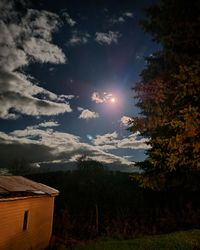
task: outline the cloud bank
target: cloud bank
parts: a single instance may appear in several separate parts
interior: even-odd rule
[[[45,116],[55,115],[66,112],[72,112],[69,103],[61,96],[59,96],[39,86],[32,77],[25,74],[23,69],[32,62],[60,64],[66,63],[67,59],[62,50],[52,42],[52,36],[55,31],[57,31],[61,24],[61,22],[58,15],[47,11],[30,9],[26,10],[24,16],[20,13],[16,12],[13,0],[9,2],[2,0],[0,6],[0,10],[2,14],[0,18],[0,69],[0,118],[7,119],[17,119],[20,114],[35,116],[47,115]]]
[[[106,152],[98,146],[85,143],[81,142],[79,137],[72,134],[61,132],[55,131],[52,129],[40,129],[40,127],[45,128],[47,124],[40,124],[33,127],[28,127],[23,130],[16,130],[7,134],[3,132],[0,132],[0,148],[1,152],[0,159],[1,164],[8,164],[14,160],[22,158],[33,164],[38,164],[42,163],[59,161],[60,163],[65,162],[75,161],[76,158],[81,155],[86,155],[88,159],[99,161],[106,164],[110,164],[113,163],[129,167],[130,171],[135,170],[134,163],[124,158],[111,153]],[[115,137],[114,133],[111,137]],[[54,123],[49,125],[55,125]]]

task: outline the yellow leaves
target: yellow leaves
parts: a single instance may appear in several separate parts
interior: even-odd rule
[[[141,101],[145,101],[150,100],[157,104],[159,104],[165,102],[166,98],[166,93],[167,89],[166,82],[162,79],[158,78],[153,81],[151,81],[144,83],[140,83],[134,88],[137,93],[136,99],[137,98],[141,100]]]
[[[165,177],[163,173],[160,173],[156,175],[156,176],[152,174],[147,174],[133,175],[132,177],[138,182],[141,187],[145,188],[149,188],[153,190],[160,190],[164,187],[165,181]]]

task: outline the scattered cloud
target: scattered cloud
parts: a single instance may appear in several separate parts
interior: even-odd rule
[[[99,103],[103,103],[104,101],[104,99],[100,97],[99,93],[98,92],[94,92],[91,97],[92,101],[94,101],[99,104]]]
[[[55,70],[55,68],[54,67],[50,67],[49,70],[51,72]]]
[[[132,18],[134,17],[133,13],[129,12],[125,12],[124,14],[123,12],[123,16],[127,17]]]
[[[80,32],[79,33],[76,29],[74,32],[73,30],[72,36],[68,42],[68,45],[75,46],[80,44],[84,44],[88,43],[90,37],[91,37],[89,33],[85,32],[86,33]]]
[[[145,138],[137,138],[141,135],[139,134],[141,133],[137,132],[133,134],[126,138],[122,138],[124,139],[118,141],[117,146],[118,148],[135,149],[143,149],[145,150],[150,149],[150,145],[148,145],[149,140]]]
[[[96,32],[96,34],[95,41],[100,44],[104,44],[111,45],[112,43],[116,44],[118,43],[118,39],[122,36],[121,35],[118,31],[109,31],[106,33],[100,32]]]
[[[132,118],[128,116],[125,116],[121,117],[120,121],[122,125],[127,126],[128,126],[133,122],[133,118]]]
[[[23,74],[15,72],[4,71],[0,71],[0,118],[7,119],[16,119],[20,113],[33,116],[44,115],[55,115],[61,113],[68,112],[72,111],[68,102],[59,103],[59,96],[34,84]],[[36,96],[40,94],[41,99]]]
[[[118,134],[115,132],[111,133],[109,133],[102,135],[97,135],[95,139],[93,139],[93,144],[97,146],[109,144],[113,144],[117,142]]]
[[[113,25],[126,23],[127,19],[132,18],[134,17],[133,13],[129,12],[124,12],[122,15],[117,17],[118,16],[114,16],[108,19],[108,24],[112,26]]]
[[[123,148],[130,149],[143,149],[145,150],[150,148],[150,146],[148,144],[148,139],[141,137],[139,132],[134,133],[127,137],[120,139],[118,138],[118,134],[115,132],[111,133],[110,133],[102,135],[97,135],[92,141],[93,144],[103,150],[111,150]]]
[[[54,131],[50,129],[43,130],[38,128],[32,128],[30,127],[24,130],[16,130],[8,134],[0,131],[0,149],[2,153],[0,156],[0,160],[1,164],[7,164],[13,160],[22,158],[34,164],[38,164],[48,162],[58,162],[75,161],[77,155],[87,155],[88,159],[96,160],[105,163],[113,163],[122,165],[126,166],[130,166],[130,171],[134,167],[134,163],[129,161],[125,158],[106,152],[97,146],[96,146],[81,142],[79,137],[72,134]]]
[[[108,22],[113,25],[116,24],[120,24],[121,22],[121,24],[125,22],[125,21],[124,17],[121,16],[117,18],[110,18]]]
[[[76,25],[76,21],[74,21],[66,11],[65,9],[62,13],[62,15],[67,23],[72,27],[75,25]]]
[[[80,119],[87,119],[85,120],[97,118],[99,117],[99,114],[88,109],[84,109],[80,107],[78,107],[78,111],[82,112],[81,113],[79,116]]]
[[[31,130],[29,129],[41,128],[56,127],[60,125],[57,121],[48,121],[46,122],[46,121],[33,126],[29,126],[25,129]]]
[[[65,55],[63,54],[61,49],[57,46],[52,44],[51,43],[39,38],[31,37],[29,40],[25,41],[23,46],[24,50],[25,53],[30,56],[37,61],[41,63],[46,63],[48,62],[56,64],[63,63],[67,62],[66,61]]]
[[[55,115],[66,112],[70,112],[72,111],[69,104],[66,99],[47,90],[37,85],[35,81],[32,77],[20,72],[22,68],[29,65],[32,61],[42,63],[47,63],[59,64],[66,63],[67,59],[62,50],[56,45],[52,43],[52,34],[57,31],[61,24],[61,21],[58,15],[47,11],[30,9],[22,16],[17,13],[14,7],[14,1],[10,1],[9,4],[5,1],[1,1],[0,8],[2,13],[0,20],[0,69],[0,118],[7,119],[17,119],[21,113],[22,114],[35,116],[46,115]]]
[[[98,104],[105,103],[109,101],[113,96],[113,94],[104,92],[105,93],[101,94],[97,92],[93,92],[91,98],[91,100],[97,103]]]

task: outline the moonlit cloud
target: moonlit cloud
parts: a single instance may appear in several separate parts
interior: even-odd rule
[[[20,73],[14,72],[4,71],[0,71],[0,118],[7,119],[14,119],[18,118],[18,114],[24,114],[33,116],[44,115],[55,115],[61,113],[68,112],[72,111],[69,104],[66,101],[62,103],[58,102],[59,100],[59,96],[38,86],[33,84],[26,76]],[[39,94],[43,95],[43,99],[35,97]]]
[[[97,118],[99,117],[99,114],[88,109],[84,109],[80,107],[78,107],[78,111],[82,112],[81,113],[79,116],[80,119],[87,119],[85,120]]]
[[[103,163],[112,164],[110,163],[120,164],[122,171],[124,166],[130,166],[130,171],[135,170],[134,163],[129,161],[122,157],[106,152],[97,146],[96,146],[81,142],[79,137],[72,134],[61,132],[54,131],[51,129],[44,130],[30,127],[24,130],[16,130],[8,134],[0,131],[0,149],[2,153],[0,156],[0,162],[7,164],[13,160],[23,158],[31,163],[38,164],[49,162],[60,162],[60,163],[64,162],[75,161],[77,157],[76,156],[86,155],[88,159],[96,160]]]
[[[121,117],[120,121],[122,125],[127,126],[128,126],[133,122],[133,118],[132,118],[128,116],[125,116]]]
[[[19,15],[14,8],[14,2],[1,1],[0,9],[2,10],[2,14],[0,18],[0,65],[1,69],[0,74],[0,118],[7,119],[17,119],[21,113],[22,114],[34,116],[48,115],[55,115],[66,112],[70,112],[72,111],[68,102],[64,97],[55,94],[37,85],[32,77],[20,72],[21,68],[29,65],[32,61],[42,63],[52,63],[56,64],[65,63],[67,59],[62,50],[56,45],[52,43],[52,36],[53,32],[57,31],[61,23],[58,15],[47,11],[28,9],[24,16]]]
[[[125,12],[123,15],[126,17],[133,18],[133,16],[134,18],[133,13],[129,12]]]
[[[36,128],[45,128],[52,127],[56,127],[60,125],[57,121],[48,121],[46,122],[46,121],[33,126],[28,126],[27,128],[28,130]]]
[[[106,33],[100,32],[96,32],[96,36],[95,38],[96,42],[100,44],[104,44],[111,45],[112,43],[116,44],[118,43],[118,39],[122,36],[121,35],[118,31],[113,32],[115,31],[109,31]]]
[[[146,150],[151,148],[150,145],[148,145],[149,140],[145,138],[138,138],[139,135],[140,137],[140,133],[138,132],[135,133],[126,138],[122,138],[124,139],[118,141],[117,146],[118,148],[135,149],[142,149]]]
[[[61,49],[57,46],[50,43],[42,39],[41,39],[33,37],[26,41],[25,42],[23,46],[25,53],[30,56],[37,61],[41,63],[46,63],[48,62],[56,64],[63,63],[67,62],[66,61],[65,55],[63,54]]]
[[[111,133],[109,133],[102,135],[97,135],[95,139],[93,139],[93,141],[94,145],[98,146],[108,144],[112,144],[116,142],[117,142],[118,134],[115,132]]]
[[[97,103],[103,103],[104,101],[104,99],[100,97],[99,93],[98,92],[94,92],[91,97],[92,101],[95,101]]]
[[[75,46],[80,44],[84,44],[88,43],[88,42],[90,38],[91,37],[89,33],[78,32],[76,29],[74,32],[73,30],[73,33],[69,41],[68,40],[68,45]]]
[[[97,92],[93,92],[91,98],[91,100],[97,103],[98,104],[105,103],[107,102],[113,98],[113,94],[104,92],[105,93],[101,94]]]
[[[92,141],[92,143],[100,148],[100,149],[105,150],[110,150],[126,148],[127,149],[141,149],[145,150],[150,148],[150,145],[148,145],[149,140],[145,138],[141,137],[139,132],[134,133],[127,137],[121,139],[119,138],[117,133],[115,132],[111,133],[109,133],[102,135],[97,135]]]
[[[113,17],[115,18],[110,18],[109,21],[109,23],[113,25],[116,24],[121,24],[125,22],[125,21],[124,17],[121,16],[117,18]]]
[[[68,13],[64,10],[62,13],[62,15],[67,23],[72,27],[76,24],[76,21],[73,20]]]

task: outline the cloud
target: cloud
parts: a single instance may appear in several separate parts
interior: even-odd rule
[[[63,95],[59,95],[57,99],[58,101],[65,102],[66,100],[70,100],[76,97],[73,95],[65,95],[61,94]]]
[[[35,128],[43,128],[52,127],[56,127],[60,125],[57,121],[48,121],[46,122],[46,121],[39,124],[32,126],[28,126],[27,129],[29,130]]]
[[[113,43],[117,44],[118,43],[118,39],[122,36],[121,35],[118,31],[113,32],[115,31],[108,31],[107,33],[97,32],[96,33],[95,41],[100,44],[104,44],[111,45]]]
[[[75,22],[66,11],[65,9],[62,13],[62,15],[67,23],[72,27],[76,24],[76,20]]]
[[[79,116],[80,119],[84,119],[88,120],[89,119],[98,118],[99,116],[99,114],[95,112],[88,110],[90,109],[85,109],[78,107],[78,111],[81,111],[81,114]]]
[[[50,12],[41,10],[41,11],[30,9],[22,16],[16,12],[13,1],[9,1],[9,5],[6,1],[1,1],[0,8],[4,13],[0,18],[0,69],[0,118],[7,119],[16,119],[21,114],[36,116],[41,115],[55,115],[66,112],[71,112],[71,109],[66,97],[57,95],[37,85],[35,80],[21,71],[22,67],[28,66],[32,61],[42,63],[52,63],[56,64],[65,63],[67,59],[62,50],[56,45],[52,43],[52,36],[53,32],[57,31],[61,24],[61,21],[58,15]]]
[[[101,94],[97,92],[93,92],[91,98],[91,100],[97,103],[97,104],[104,103],[105,103],[110,100],[113,96],[111,93],[107,93],[105,92],[102,94]]]
[[[57,46],[50,43],[42,39],[33,37],[27,41],[26,40],[23,46],[25,53],[30,56],[37,61],[41,63],[48,63],[46,62],[57,64],[61,63],[65,63],[66,61],[65,55],[63,54],[61,49]]]
[[[94,92],[91,97],[92,101],[95,101],[97,103],[103,103],[104,101],[104,99],[100,97],[99,93],[98,92]]]
[[[92,101],[94,101],[99,104],[99,103],[103,103],[104,101],[104,99],[100,97],[99,93],[98,92],[94,92],[94,94],[93,92],[91,97]]]
[[[119,139],[118,136],[117,132],[112,132],[114,133],[109,133],[102,135],[97,135],[92,141],[92,143],[100,149],[108,151],[109,150],[120,149],[124,148],[129,149],[143,149],[145,150],[150,148],[150,145],[148,145],[149,140],[145,138],[141,138],[139,131],[125,138]]]
[[[134,17],[133,13],[129,12],[126,12],[122,14],[126,17],[133,18]]]
[[[109,133],[102,135],[97,135],[95,139],[93,139],[93,144],[97,146],[108,144],[113,144],[117,142],[118,134],[115,132],[111,133]]]
[[[42,130],[42,129],[28,127],[24,130],[16,130],[8,134],[0,131],[0,149],[2,153],[0,156],[0,163],[4,165],[8,164],[14,160],[22,158],[28,161],[28,162],[38,164],[47,162],[51,162],[60,161],[58,162],[74,161],[77,155],[86,155],[90,159],[100,161],[103,163],[111,163],[126,166],[134,167],[134,163],[129,161],[122,157],[104,151],[97,146],[96,146],[81,142],[79,137],[72,134],[54,131],[51,129]]]
[[[124,17],[121,16],[117,18],[111,18],[109,19],[109,23],[113,25],[116,24],[120,24],[121,22],[121,24],[125,22],[125,21]]]
[[[121,116],[120,122],[121,120],[121,124],[125,126],[129,126],[133,121],[133,118],[132,118],[128,116],[123,116],[122,118]]]
[[[75,46],[80,44],[84,44],[88,43],[90,37],[91,37],[89,33],[85,32],[86,33],[75,31],[74,30],[72,36],[68,42],[68,45]]]
[[[60,97],[51,92],[33,84],[26,76],[20,73],[14,72],[4,71],[0,71],[0,118],[8,119],[18,118],[19,113],[33,116],[44,115],[55,115],[66,112],[70,112],[72,111],[67,101],[60,103]],[[37,95],[41,95],[40,99]]]
[[[117,146],[118,148],[137,149],[142,149],[146,150],[151,148],[150,145],[146,144],[150,141],[148,139],[144,138],[138,138],[139,135],[140,137],[140,133],[138,132],[135,133],[126,138],[122,138],[124,139],[118,141]]]

